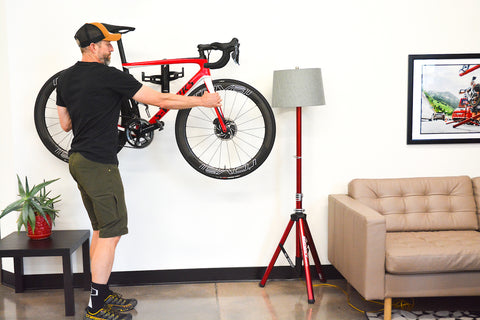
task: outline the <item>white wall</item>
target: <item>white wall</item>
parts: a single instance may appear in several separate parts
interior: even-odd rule
[[[327,196],[331,193],[345,193],[347,182],[356,177],[396,177],[458,175],[478,176],[480,150],[477,144],[406,146],[407,80],[407,54],[480,52],[477,22],[480,2],[474,0],[334,1],[318,0],[282,1],[244,1],[228,4],[224,1],[155,1],[69,1],[2,0],[7,29],[1,28],[2,57],[8,53],[8,80],[7,99],[11,132],[2,127],[1,149],[9,151],[2,157],[2,180],[15,187],[15,174],[28,175],[34,181],[62,177],[53,190],[62,194],[61,218],[57,220],[56,229],[90,228],[74,183],[69,176],[67,166],[50,155],[38,139],[33,123],[33,105],[38,91],[46,79],[55,72],[72,64],[80,57],[72,36],[83,23],[97,21],[135,26],[138,30],[124,37],[129,61],[194,56],[197,43],[229,40],[235,36],[241,41],[240,67],[231,64],[224,70],[213,71],[213,76],[237,78],[254,85],[271,101],[272,72],[276,69],[322,67],[327,106],[305,108],[303,125],[304,207],[322,262],[327,264]],[[119,155],[130,217],[130,234],[122,238],[113,271],[225,267],[266,266],[295,206],[295,111],[276,110],[277,136],[272,154],[263,166],[250,176],[233,181],[218,181],[204,177],[189,167],[178,152],[174,138],[174,113],[167,115],[165,130],[157,135],[152,145],[144,150],[123,150]],[[44,258],[42,263],[26,262],[26,273],[60,272],[59,260]],[[16,229],[12,223],[2,221],[3,236]],[[0,204],[11,202],[11,191],[1,195]],[[287,246],[293,255],[293,231]],[[280,256],[277,265],[287,265],[285,259]],[[15,164],[3,168],[4,160]],[[77,269],[81,269],[77,253]]]
[[[14,198],[16,194],[16,181],[13,179],[4,179],[12,174],[13,170],[14,156],[13,145],[11,139],[13,135],[12,130],[12,120],[10,104],[10,87],[8,63],[8,58],[6,42],[7,31],[5,4],[0,1],[0,71],[0,85],[3,101],[0,105],[0,113],[3,119],[0,129],[2,155],[0,158],[0,177],[2,177],[0,185],[0,208],[3,208],[11,202],[10,199]],[[4,236],[11,232],[6,232],[9,228],[2,228],[6,224],[14,224],[17,217],[13,217],[6,216],[0,225],[0,235]]]

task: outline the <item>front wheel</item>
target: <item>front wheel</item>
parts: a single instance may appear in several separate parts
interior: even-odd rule
[[[222,99],[222,109],[228,132],[223,132],[214,109],[198,107],[190,109],[180,110],[177,115],[175,129],[177,144],[182,155],[193,168],[206,176],[219,179],[232,179],[242,177],[254,171],[264,162],[270,153],[274,143],[276,130],[274,117],[271,107],[261,93],[251,86],[238,80],[225,79],[213,81],[215,91],[219,93]],[[202,96],[207,89],[204,85],[195,89],[190,95],[195,96]]]

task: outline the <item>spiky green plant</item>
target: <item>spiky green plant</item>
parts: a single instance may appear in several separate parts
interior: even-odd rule
[[[53,198],[49,196],[50,191],[46,192],[45,187],[59,179],[50,180],[34,186],[30,189],[27,177],[25,177],[25,187],[22,183],[17,174],[19,199],[6,207],[1,213],[0,218],[11,212],[16,211],[20,212],[17,222],[18,232],[23,225],[26,231],[29,223],[34,233],[35,226],[35,216],[40,215],[49,223],[46,216],[49,215],[53,223],[58,214],[57,215],[58,210],[54,209],[54,204],[60,201],[59,199],[60,195]]]

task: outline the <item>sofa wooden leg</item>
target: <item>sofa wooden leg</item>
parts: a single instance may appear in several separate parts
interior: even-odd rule
[[[392,298],[385,298],[384,301],[384,320],[391,320],[392,316]]]

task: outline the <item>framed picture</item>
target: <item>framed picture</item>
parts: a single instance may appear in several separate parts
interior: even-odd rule
[[[448,54],[444,55],[408,55],[408,107],[407,144],[461,143],[480,143],[480,54]]]

